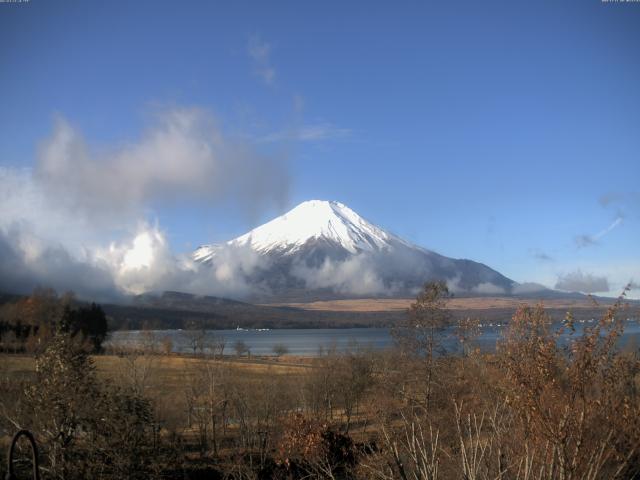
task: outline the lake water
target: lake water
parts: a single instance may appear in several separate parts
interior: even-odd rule
[[[352,329],[285,329],[263,330],[207,330],[203,345],[211,345],[222,336],[226,344],[224,353],[230,355],[235,354],[234,344],[240,340],[249,348],[252,355],[274,355],[273,349],[275,345],[284,345],[290,355],[309,356],[317,356],[321,350],[334,347],[341,352],[355,346],[378,350],[388,348],[393,344],[388,328],[354,328]],[[174,353],[193,353],[193,332],[181,330],[156,330],[151,332],[135,331],[117,331],[111,333],[107,345],[131,348],[143,346],[151,340],[158,343],[167,337],[171,340]],[[475,345],[484,351],[495,351],[496,341],[501,338],[504,326],[491,325],[482,327],[480,337],[476,339]],[[640,344],[640,323],[636,320],[625,322],[625,331],[620,343],[624,345],[630,341]],[[455,352],[459,350],[459,343],[453,335],[453,330],[443,332],[443,345],[448,352]],[[580,334],[582,328],[590,323],[576,325],[576,335]]]

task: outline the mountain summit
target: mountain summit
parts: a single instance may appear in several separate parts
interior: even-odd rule
[[[449,258],[410,243],[369,222],[345,205],[334,201],[309,200],[300,204],[288,212],[224,244],[200,246],[192,255],[196,261],[208,264],[219,272],[239,271],[247,285],[252,285],[262,300],[297,300],[381,296],[414,296],[425,281],[438,279],[446,281],[453,292],[469,294],[509,294],[517,284],[485,265],[470,260]]]
[[[354,254],[366,251],[378,251],[390,247],[394,243],[407,243],[365,220],[344,204],[334,201],[310,200],[300,204],[285,214],[272,220],[229,242],[229,246],[248,247],[262,254],[283,253],[292,254],[304,248],[308,243],[323,240]],[[203,246],[196,251],[195,258],[205,260],[211,247]]]

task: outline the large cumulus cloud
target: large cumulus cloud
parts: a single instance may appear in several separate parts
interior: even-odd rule
[[[212,115],[198,108],[167,110],[157,115],[153,126],[136,142],[105,152],[91,152],[80,133],[61,117],[56,118],[53,134],[43,145],[35,173],[38,183],[65,206],[89,215],[110,213],[122,217],[123,213],[140,213],[136,210],[157,202],[170,202],[176,199],[198,199],[212,203],[230,197],[249,209],[258,209],[271,204],[284,205],[288,189],[288,173],[282,158],[261,154],[250,143],[227,138],[217,125]]]
[[[52,286],[60,290],[74,290],[82,296],[102,299],[153,290],[177,289],[194,293],[231,294],[246,292],[250,288],[243,279],[254,264],[249,256],[227,255],[217,269],[206,268],[193,262],[188,255],[175,255],[169,248],[166,233],[147,216],[153,207],[191,200],[208,204],[231,200],[252,217],[263,209],[284,206],[288,190],[288,172],[285,158],[264,154],[249,141],[231,138],[220,128],[211,114],[199,108],[166,110],[159,113],[153,123],[137,141],[112,147],[92,148],[77,128],[61,117],[55,118],[52,134],[42,144],[35,165],[29,169],[0,167],[0,290],[25,293],[37,286]]]

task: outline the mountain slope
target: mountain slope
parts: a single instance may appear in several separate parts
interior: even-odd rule
[[[338,202],[313,200],[304,202],[285,214],[225,244],[203,246],[194,251],[193,258],[216,269],[226,271],[238,267],[237,258],[243,258],[239,270],[245,281],[254,287],[254,299],[271,300],[299,300],[377,296],[413,296],[425,281],[437,279],[446,280],[451,290],[460,294],[509,294],[518,284],[485,265],[467,259],[452,259],[412,244],[367,221],[345,205]]]

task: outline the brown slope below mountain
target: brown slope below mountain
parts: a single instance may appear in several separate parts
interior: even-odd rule
[[[365,312],[406,310],[416,300],[411,298],[404,299],[353,299],[322,301],[303,303],[283,303],[269,304],[264,306],[297,308],[305,310],[322,311]],[[457,298],[453,297],[448,303],[448,308],[454,310],[485,310],[509,308],[513,310],[525,303],[536,303],[530,299],[514,297],[491,297]],[[593,301],[586,297],[581,299],[572,298],[562,299],[552,299],[542,300],[546,309],[579,309],[581,310],[598,308]],[[608,306],[613,303],[614,299],[601,299],[597,303],[603,307]]]

